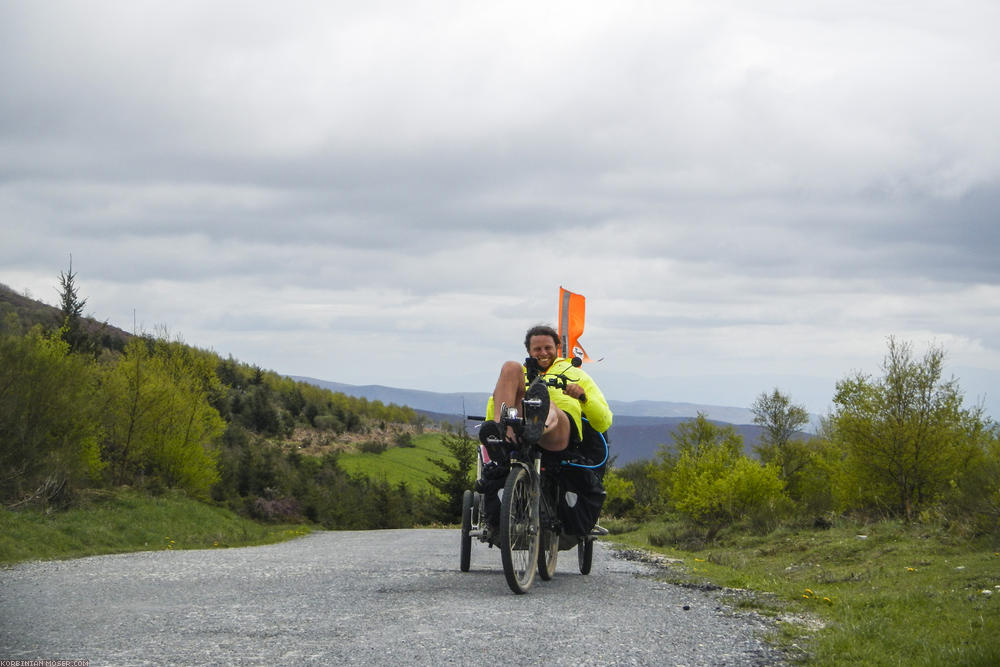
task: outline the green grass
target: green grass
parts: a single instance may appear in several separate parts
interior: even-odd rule
[[[809,665],[993,665],[1000,664],[1000,544],[997,538],[967,541],[954,538],[942,530],[891,522],[866,525],[844,523],[827,530],[781,530],[768,536],[728,535],[709,545],[690,546],[687,550],[649,545],[683,541],[683,531],[664,523],[621,527],[629,531],[611,538],[619,543],[662,553],[681,561],[670,566],[665,577],[678,583],[706,582],[727,588],[724,593],[735,607],[750,608],[782,620],[773,639]]]
[[[341,454],[338,459],[339,464],[347,473],[364,475],[374,480],[385,480],[394,485],[404,481],[413,491],[428,487],[428,478],[443,474],[441,469],[429,461],[434,458],[451,459],[451,455],[441,443],[441,433],[426,433],[413,436],[413,447],[392,447],[381,453],[361,453]]]
[[[17,511],[0,510],[0,564],[7,565],[28,560],[71,558],[102,554],[150,550],[218,548],[274,543],[309,533],[310,527],[298,525],[264,525],[238,516],[227,510],[172,493],[157,497],[150,497],[134,491],[123,491],[92,493],[85,498],[80,506],[63,512]]]

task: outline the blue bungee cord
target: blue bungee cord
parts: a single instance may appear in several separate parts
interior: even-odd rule
[[[607,462],[609,455],[609,447],[606,439],[603,433],[597,432],[595,428],[594,430],[600,437],[604,445],[605,452],[603,460],[599,464],[593,465],[588,465],[570,462],[571,461],[561,461],[561,465],[587,469],[597,469],[603,467]],[[582,421],[589,422],[585,417],[582,417]]]

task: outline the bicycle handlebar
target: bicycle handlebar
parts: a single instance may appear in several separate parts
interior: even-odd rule
[[[530,356],[525,359],[524,365],[527,372],[527,380],[529,384],[535,380],[543,372],[537,360]],[[569,381],[561,374],[546,380],[547,385],[564,389]],[[579,368],[583,363],[580,357],[574,356],[571,360],[572,367]]]

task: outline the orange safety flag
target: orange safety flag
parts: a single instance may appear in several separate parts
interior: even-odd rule
[[[575,356],[580,357],[583,361],[588,362],[592,361],[580,345],[578,339],[584,332],[585,309],[585,297],[571,292],[560,287],[559,308],[559,335],[561,343],[561,357],[568,358]]]

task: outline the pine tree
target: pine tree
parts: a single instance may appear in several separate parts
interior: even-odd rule
[[[76,275],[72,269],[72,255],[68,272],[59,272],[60,288],[61,310],[63,317],[63,323],[62,338],[69,344],[72,351],[77,352],[85,348],[88,342],[88,338],[82,327],[83,310],[87,299],[80,299],[76,283]]]
[[[476,463],[476,446],[467,434],[445,434],[442,438],[442,443],[454,460],[433,459],[429,461],[442,470],[444,475],[431,478],[429,482],[444,498],[442,508],[443,519],[447,521],[455,521],[461,518],[463,492],[471,487],[473,473]]]

